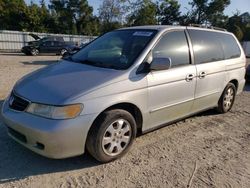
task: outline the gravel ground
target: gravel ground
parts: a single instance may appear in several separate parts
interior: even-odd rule
[[[212,110],[208,111],[171,125],[165,127],[137,138],[130,152],[122,158],[116,161],[106,164],[100,164],[93,159],[87,154],[77,157],[60,160],[53,160],[42,157],[28,150],[16,143],[6,135],[6,130],[0,117],[0,187],[8,188],[9,187],[56,187],[192,187],[242,187],[246,188],[250,187],[250,85],[247,85],[244,92],[237,97],[233,109],[227,114],[218,114]],[[54,63],[60,58],[57,56],[40,56],[36,57],[24,56],[20,54],[0,54],[0,105],[18,79],[27,73],[52,63]]]

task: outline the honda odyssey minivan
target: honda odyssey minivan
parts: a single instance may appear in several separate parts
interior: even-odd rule
[[[232,108],[236,94],[242,92],[245,82],[244,78],[246,59],[240,44],[232,33],[220,30],[195,27],[169,26],[141,26],[116,30],[102,35],[75,54],[57,63],[28,74],[16,83],[12,91],[3,104],[2,111],[4,122],[8,130],[8,134],[15,140],[35,152],[50,158],[65,158],[82,154],[87,150],[93,157],[102,162],[107,162],[119,158],[128,151],[138,133],[144,133],[208,109],[215,108],[221,113],[226,113]]]

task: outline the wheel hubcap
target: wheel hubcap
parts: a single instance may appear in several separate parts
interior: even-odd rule
[[[123,150],[124,151],[130,141],[132,133],[131,126],[129,122],[123,119],[119,119],[109,125],[104,134],[102,141],[102,148],[106,155],[113,156],[120,154]]]
[[[39,54],[38,53],[38,50],[34,49],[33,51],[32,49],[32,54],[35,55]]]
[[[228,88],[228,89],[225,94],[224,98],[223,103],[225,110],[228,110],[231,106],[233,102],[234,96],[234,90],[232,88]]]
[[[61,52],[61,56],[62,55],[67,52],[66,51],[64,48]]]

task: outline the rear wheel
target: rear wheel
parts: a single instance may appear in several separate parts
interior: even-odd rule
[[[87,139],[86,146],[90,154],[100,162],[108,162],[116,159],[121,157],[128,151],[131,146],[136,135],[136,124],[134,119],[132,115],[128,112],[124,110],[111,110],[103,113],[99,119],[95,122],[90,130],[89,134]]]
[[[236,88],[234,84],[233,83],[229,83],[224,90],[221,97],[220,96],[220,101],[219,99],[217,110],[221,113],[225,113],[229,111],[232,107],[233,106],[236,94]]]

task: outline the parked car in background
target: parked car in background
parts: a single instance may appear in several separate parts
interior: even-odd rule
[[[34,42],[27,46],[24,46],[21,50],[21,52],[27,55],[37,55],[42,53],[51,54],[55,54],[62,55],[67,52],[72,52],[70,51],[74,50],[75,46],[74,44],[69,44],[69,43],[62,40],[51,40],[56,38],[54,38],[49,37],[48,39],[47,37],[42,39],[37,42]]]
[[[216,108],[219,113],[226,113],[232,108],[236,95],[243,91],[245,81],[244,77],[246,62],[245,54],[236,37],[231,33],[221,30],[179,26],[142,26],[138,27],[125,28],[106,33],[89,44],[73,55],[57,63],[29,74],[17,82],[2,106],[2,115],[9,134],[13,139],[28,148],[42,155],[52,158],[64,158],[83,154],[87,148],[91,155],[101,162],[106,162],[114,160],[124,155],[130,148],[138,132],[145,133],[162,126],[212,108]]]
[[[28,34],[36,40],[34,41],[32,41],[28,42],[28,45],[37,45],[38,43],[38,42],[53,41],[57,41],[64,42],[64,38],[60,36],[48,36],[41,38],[37,35],[32,33],[30,34]]]

